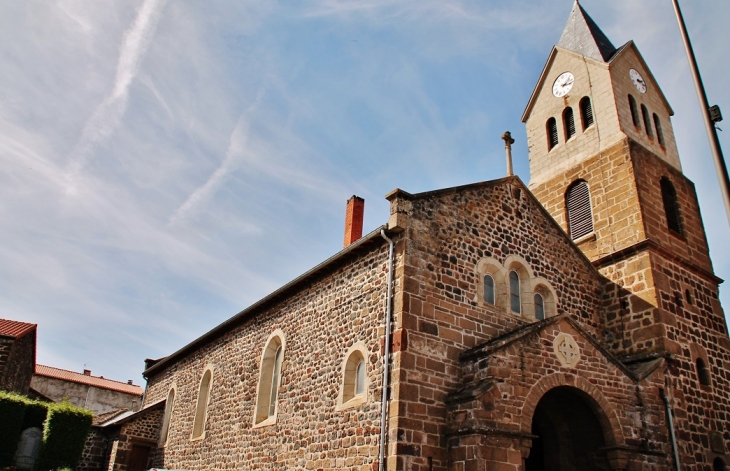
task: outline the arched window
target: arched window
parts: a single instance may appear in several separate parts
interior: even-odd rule
[[[696,363],[696,367],[697,371],[698,379],[701,385],[706,386],[711,386],[711,381],[710,372],[703,359],[697,357]]]
[[[582,98],[579,104],[581,114],[582,128],[584,130],[594,124],[594,120],[591,101],[588,96]]]
[[[557,126],[555,118],[551,117],[547,122],[546,126],[548,141],[548,150],[552,149],[558,145],[558,133]]]
[[[638,128],[641,128],[640,120],[638,111],[637,104],[633,96],[629,94],[628,96],[630,107],[633,125]]]
[[[362,342],[358,342],[348,351],[343,364],[343,379],[341,387],[341,392],[337,407],[338,409],[342,409],[356,407],[364,403],[366,400],[368,380],[367,373],[367,350],[365,346]]]
[[[566,202],[569,232],[572,239],[575,240],[593,232],[593,227],[591,201],[589,188],[587,182],[583,180],[579,180],[571,185],[566,192]]]
[[[169,391],[165,406],[165,409],[163,417],[163,421],[159,439],[158,444],[160,447],[164,447],[166,444],[171,422],[172,413],[174,409],[175,393],[175,388],[173,387]]]
[[[509,275],[510,283],[510,301],[511,311],[514,313],[521,314],[520,282],[518,273],[516,271],[512,270]]]
[[[193,426],[192,439],[203,438],[207,414],[207,409],[210,395],[210,391],[212,380],[212,369],[206,369],[204,373],[200,384],[195,416]]]
[[[495,287],[494,278],[490,275],[485,275],[483,279],[484,285],[484,293],[483,291],[484,298],[484,302],[494,305],[495,303]]]
[[[565,133],[565,140],[567,141],[576,134],[576,130],[575,126],[573,109],[570,107],[566,107],[563,113],[563,121]]]
[[[727,471],[727,468],[725,463],[722,459],[718,457],[713,462],[713,471]]]
[[[668,228],[673,231],[679,234],[682,234],[679,210],[676,191],[670,180],[663,176],[660,181],[662,197]]]
[[[284,344],[282,338],[278,335],[273,335],[264,350],[262,357],[255,413],[254,424],[260,424],[269,419],[275,420],[277,408],[278,391],[280,384],[281,370],[284,351]]]
[[[534,294],[535,317],[538,320],[544,320],[545,318],[544,300],[542,295],[538,293]]]
[[[661,124],[660,119],[656,113],[654,115],[653,113],[654,126],[656,130],[656,133],[658,141],[660,145],[665,146],[665,142],[662,128]]]
[[[648,110],[644,104],[641,105],[641,109],[643,120],[644,126],[646,130],[647,135],[651,138],[653,138],[653,134],[651,122],[650,117]]]

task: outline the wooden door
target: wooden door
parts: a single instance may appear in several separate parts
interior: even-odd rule
[[[128,463],[128,471],[144,471],[148,469],[147,465],[151,447],[142,445],[133,444],[132,446]]]

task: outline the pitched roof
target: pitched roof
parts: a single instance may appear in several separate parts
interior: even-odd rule
[[[617,49],[587,13],[580,5],[577,0],[574,5],[564,30],[558,43],[560,47],[606,63],[613,56]]]
[[[145,392],[140,386],[93,376],[62,369],[41,365],[36,365],[35,370],[36,375],[72,382],[125,393],[140,396]]]
[[[36,329],[37,325],[38,324],[34,324],[4,319],[0,319],[0,336],[15,338],[19,338],[32,331]]]

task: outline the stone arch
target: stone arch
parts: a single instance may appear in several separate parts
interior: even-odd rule
[[[510,255],[504,260],[505,277],[508,281],[509,275],[513,270],[518,274],[520,283],[520,291],[521,311],[519,315],[524,318],[530,319],[534,319],[534,305],[532,287],[532,281],[535,277],[532,269],[527,261],[519,255]],[[509,301],[506,306],[506,311],[511,314],[516,315],[510,308]]]
[[[254,427],[260,427],[275,424],[278,412],[278,390],[281,384],[281,378],[284,368],[283,360],[286,350],[286,336],[282,330],[276,329],[268,337],[261,355],[256,400],[254,411]]]
[[[369,384],[369,378],[367,365],[368,351],[364,342],[358,341],[348,349],[343,358],[341,366],[342,377],[336,410],[358,407],[367,401]],[[364,369],[363,388],[362,393],[358,394],[356,390],[357,376],[357,366],[361,362]]]
[[[480,305],[487,305],[484,298],[484,279],[485,275],[491,276],[494,281],[495,297],[495,301],[494,305],[503,309],[508,309],[509,295],[509,291],[506,279],[506,272],[502,264],[496,259],[489,257],[484,257],[477,263],[478,285],[479,285],[477,298]]]
[[[533,293],[542,295],[544,300],[544,304],[545,318],[553,317],[557,315],[558,299],[556,292],[548,280],[542,277],[538,277],[531,280],[532,285],[531,289]],[[532,310],[534,318],[534,305]]]
[[[569,374],[557,373],[545,376],[532,386],[523,404],[520,425],[520,430],[524,433],[531,434],[533,416],[540,400],[547,392],[555,388],[563,386],[571,387],[582,392],[586,401],[598,419],[603,431],[606,444],[613,447],[625,445],[622,429],[615,410],[597,387],[581,377]]]

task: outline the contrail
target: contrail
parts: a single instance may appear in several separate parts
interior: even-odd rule
[[[167,0],[144,0],[133,23],[125,33],[122,44],[118,61],[114,84],[112,91],[97,108],[85,125],[80,138],[71,153],[67,177],[69,181],[69,192],[74,191],[76,177],[93,154],[95,147],[111,136],[119,124],[127,108],[130,84],[138,72],[140,60],[146,51],[154,34],[165,4]]]
[[[169,220],[168,226],[173,227],[188,217],[190,213],[194,212],[197,208],[202,203],[223,184],[225,177],[235,168],[236,160],[244,153],[249,133],[249,125],[252,114],[262,100],[266,92],[266,86],[259,89],[253,104],[248,107],[240,116],[235,127],[230,136],[229,143],[224,160],[215,171],[202,186],[198,187],[176,211]]]

